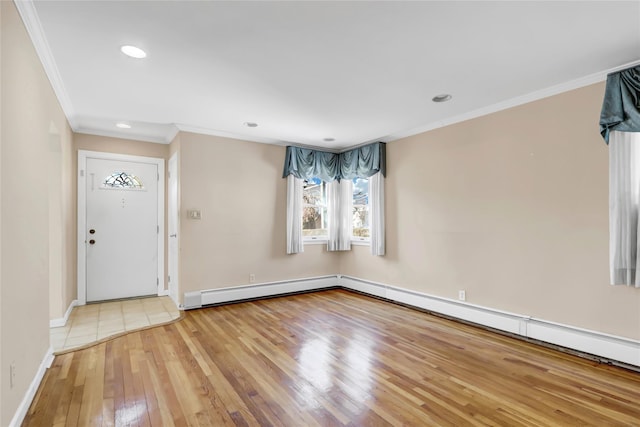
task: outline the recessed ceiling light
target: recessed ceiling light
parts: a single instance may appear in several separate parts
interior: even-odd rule
[[[336,140],[333,138],[324,138],[323,140],[326,142],[332,142]]]
[[[254,122],[246,122],[243,124],[247,127],[249,127],[253,128],[258,126],[258,124]]]
[[[433,97],[432,100],[434,102],[438,102],[436,103],[444,102],[448,101],[452,99],[452,96],[449,94],[443,94]]]
[[[133,58],[140,59],[145,58],[147,55],[145,51],[135,46],[127,45],[125,45],[120,48],[121,52],[128,56]]]
[[[116,122],[116,127],[120,128],[121,129],[130,129],[132,126],[130,124],[122,122],[118,122],[117,124]]]

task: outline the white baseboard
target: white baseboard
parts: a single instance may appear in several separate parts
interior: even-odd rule
[[[463,302],[416,292],[405,289],[345,276],[339,276],[339,283],[341,287],[370,294],[394,301],[499,330],[524,337],[541,341],[585,353],[640,367],[640,341],[633,340],[535,318],[525,315],[506,312]]]
[[[640,367],[640,341],[636,341],[624,338],[547,321],[533,318],[529,320],[527,327],[527,337],[573,349],[586,353]]]
[[[234,287],[230,287],[184,293],[184,309],[190,309],[199,308],[206,305],[218,304],[242,300],[269,297],[283,294],[324,289],[338,286],[338,278],[335,276],[329,276],[283,281],[265,283]]]
[[[287,293],[308,291],[339,287],[368,294],[429,311],[531,339],[541,341],[599,357],[640,367],[640,341],[633,340],[535,318],[530,316],[503,311],[459,301],[426,294],[398,287],[347,276],[336,275],[313,278],[207,290],[185,293],[184,298],[184,309],[199,308],[203,306],[249,299],[268,297]]]
[[[29,387],[26,392],[9,425],[9,427],[19,427],[22,423],[34,398],[42,380],[47,370],[51,365],[54,358],[52,348],[49,347]]]
[[[169,296],[169,290],[162,290],[158,292],[158,296]]]
[[[63,317],[64,318],[51,319],[50,322],[50,328],[58,327],[62,327],[65,326],[72,311],[74,307],[78,305],[78,300],[73,300],[70,304]]]

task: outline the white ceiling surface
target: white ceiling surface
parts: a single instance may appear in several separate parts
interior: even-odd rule
[[[377,140],[392,140],[603,79],[606,72],[640,61],[640,1],[506,2],[366,2],[126,1],[29,1],[19,10],[41,26],[28,26],[74,131],[169,143],[178,129],[261,142],[303,145],[339,149]],[[141,61],[124,56],[118,48],[127,43],[146,49],[148,57]],[[430,100],[441,92],[453,94],[451,102],[436,104]],[[116,121],[131,122],[132,130],[116,129]],[[44,41],[38,47],[36,30],[41,30]],[[259,127],[247,128],[244,122],[257,122]]]

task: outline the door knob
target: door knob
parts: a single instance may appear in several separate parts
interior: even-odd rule
[[[96,230],[95,232],[95,229],[90,229],[89,232],[91,234],[95,234]]]
[[[95,244],[96,241],[93,239],[92,239],[88,242],[92,245]]]

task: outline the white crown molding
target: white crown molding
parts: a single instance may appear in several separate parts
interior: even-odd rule
[[[33,44],[47,76],[57,97],[63,111],[74,133],[78,127],[75,117],[75,112],[59,72],[49,45],[46,38],[34,4],[32,0],[15,0],[15,4]]]
[[[78,128],[73,131],[78,134],[84,134],[107,137],[121,139],[131,140],[161,144],[169,144],[174,139],[167,140],[170,135],[158,137],[150,136],[146,135],[132,134],[128,134],[123,132],[113,131],[108,131],[100,129],[92,129],[81,127]],[[175,131],[174,138],[176,133]]]
[[[166,144],[171,142],[179,131],[278,145],[301,145],[294,142],[278,140],[271,138],[258,137],[176,123],[174,129],[163,137],[136,135],[129,136],[124,134],[93,129],[81,128],[50,48],[46,38],[33,0],[13,0],[16,6],[54,91],[69,123],[74,132],[129,139]],[[634,66],[640,65],[640,61],[635,61],[541,90],[530,93],[472,111],[411,129],[394,133],[350,146],[330,149],[321,148],[326,151],[343,152],[373,142],[379,141],[390,142],[468,120],[494,113],[602,81],[606,79],[607,74]]]
[[[170,144],[174,140],[180,131],[180,129],[174,124],[172,124],[172,126],[171,131],[167,134],[165,136],[165,142],[163,143]]]
[[[180,131],[205,135],[222,137],[227,138],[252,142],[263,143],[275,145],[290,145],[291,143],[270,138],[256,137],[224,131],[189,125],[188,124],[176,123],[175,125],[178,129]]]
[[[549,97],[580,88],[606,80],[608,74],[636,66],[640,65],[640,61],[634,61],[607,70],[556,85],[491,105],[466,113],[414,128],[409,130],[396,133],[383,137],[378,140],[390,142],[447,126],[494,113]]]

